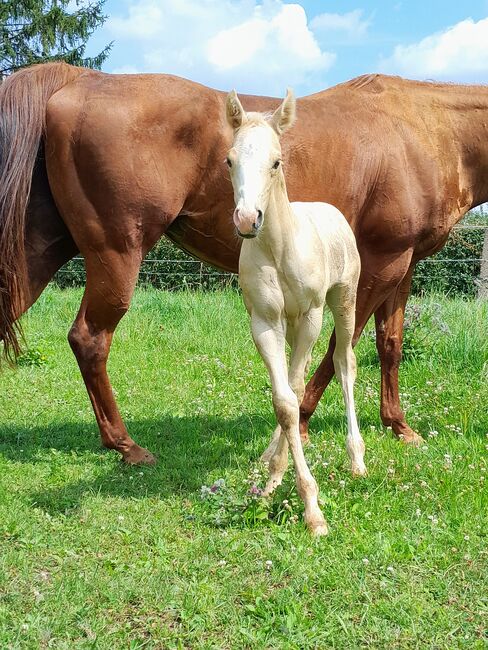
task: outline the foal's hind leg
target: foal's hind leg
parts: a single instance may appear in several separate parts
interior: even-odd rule
[[[403,279],[410,266],[413,251],[408,250],[401,254],[381,256],[373,255],[363,249],[361,256],[361,274],[357,291],[355,331],[353,338],[353,346],[356,343],[371,315],[383,304],[385,300]],[[307,384],[303,401],[300,408],[301,415],[300,426],[302,440],[308,440],[308,423],[325,389],[334,375],[333,355],[335,348],[335,330],[332,335],[326,355]]]
[[[138,445],[131,439],[123,422],[117,407],[106,368],[107,360],[114,331],[118,323],[129,307],[139,269],[141,256],[135,252],[133,256],[109,252],[93,255],[86,259],[87,277],[86,287],[79,312],[69,333],[69,342],[77,359],[98,423],[103,445],[108,448],[118,450],[126,462],[131,464],[142,463],[153,463],[155,459],[152,454]]]
[[[333,314],[335,326],[336,342],[333,358],[335,373],[342,388],[346,408],[348,431],[346,445],[351,461],[353,475],[366,475],[367,471],[364,462],[365,445],[360,433],[356,416],[353,390],[356,377],[356,359],[352,347],[355,319],[355,291],[352,287],[339,285],[330,290],[327,295],[327,302]]]

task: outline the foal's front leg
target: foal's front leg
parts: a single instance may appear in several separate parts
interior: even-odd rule
[[[281,481],[287,466],[288,446],[290,447],[295,467],[297,488],[305,506],[305,520],[312,533],[317,536],[327,534],[327,525],[318,504],[318,486],[306,462],[299,434],[299,401],[289,384],[286,357],[284,328],[279,319],[272,323],[253,312],[251,319],[252,332],[255,343],[268,369],[272,386],[273,406],[282,431],[276,450],[270,461],[270,477],[264,492],[265,495],[270,494]]]
[[[314,345],[320,333],[322,324],[323,312],[322,308],[315,309],[310,310],[301,320],[296,331],[292,331],[290,327],[287,328],[286,338],[291,350],[288,377],[288,382],[298,399],[299,403],[302,401],[305,390],[305,380],[309,370],[311,361],[311,353]],[[261,462],[269,463],[276,451],[282,431],[279,423],[273,433],[269,445],[260,457]]]

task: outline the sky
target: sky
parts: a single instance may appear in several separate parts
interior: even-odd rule
[[[365,73],[380,72],[418,79],[488,84],[488,0],[383,0],[377,1],[359,0],[286,2],[281,0],[107,0],[104,9],[108,17],[106,23],[92,36],[88,53],[99,51],[110,41],[114,42],[112,52],[103,67],[103,71],[118,73],[155,72],[176,74],[222,90],[236,88],[237,92],[281,96],[290,85],[298,95],[306,95]]]

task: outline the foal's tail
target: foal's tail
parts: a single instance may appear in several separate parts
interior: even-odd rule
[[[24,244],[26,213],[30,193],[33,170],[45,125],[47,103],[54,93],[85,71],[63,63],[50,63],[30,67],[16,72],[0,84],[0,340],[4,342],[3,356],[11,362],[20,352],[21,327],[17,320],[23,312],[28,290],[27,265]]]

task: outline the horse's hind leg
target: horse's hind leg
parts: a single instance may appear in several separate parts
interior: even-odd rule
[[[45,166],[42,160],[38,159],[35,166],[26,217],[24,243],[27,268],[27,293],[22,301],[21,312],[16,315],[17,319],[33,305],[60,267],[71,259],[79,251],[69,231],[60,216],[55,204],[48,184]]]
[[[356,416],[353,389],[356,377],[356,359],[352,347],[352,343],[355,326],[355,287],[339,285],[328,291],[327,302],[333,314],[335,326],[336,342],[333,358],[335,373],[342,388],[343,395],[346,408],[348,431],[346,442],[346,447],[351,460],[352,474],[363,476],[367,473],[364,461],[365,445],[359,430]]]
[[[25,232],[25,246],[28,276],[29,295],[25,298],[24,311],[28,309],[37,299],[59,268],[73,257],[79,251],[67,227],[61,218],[54,202],[48,182],[45,165],[42,159],[38,158],[34,171],[26,219]]]
[[[128,309],[137,278],[141,259],[140,252],[122,253],[108,252],[85,256],[87,276],[86,287],[79,312],[69,333],[69,342],[77,359],[98,422],[103,445],[108,448],[119,451],[125,461],[131,464],[155,462],[152,454],[135,443],[130,437],[120,415],[115,400],[106,367],[107,360],[114,331],[119,321]]]
[[[375,312],[376,336],[376,343],[381,365],[381,418],[384,426],[391,426],[395,434],[405,442],[416,445],[420,444],[424,439],[411,429],[405,421],[405,417],[400,405],[399,388],[399,369],[402,353],[403,328],[405,307],[409,294],[414,267],[412,266],[398,287]]]

